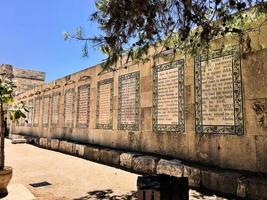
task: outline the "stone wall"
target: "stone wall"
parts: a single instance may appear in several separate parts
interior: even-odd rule
[[[26,134],[40,137],[73,141],[132,151],[151,153],[157,154],[217,167],[256,172],[267,173],[267,87],[267,48],[267,29],[265,25],[260,32],[250,32],[252,46],[255,51],[241,55],[240,47],[236,46],[227,51],[211,51],[207,63],[205,55],[194,58],[178,55],[171,61],[159,55],[156,59],[150,59],[146,64],[138,63],[124,65],[117,71],[109,70],[103,71],[100,65],[95,66],[43,85],[19,95],[16,99],[26,101],[30,108],[28,115],[28,124],[21,121],[13,127],[12,132],[16,134]]]
[[[15,94],[17,95],[22,93],[33,88],[38,86],[42,84],[44,84],[45,78],[45,74],[46,73],[37,71],[29,70],[25,69],[15,68],[11,65],[7,64],[3,64],[1,65],[0,66],[0,73],[4,73],[8,74],[13,77],[14,82],[15,80],[16,85]]]

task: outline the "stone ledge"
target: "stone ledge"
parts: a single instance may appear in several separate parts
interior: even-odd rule
[[[99,162],[99,161],[107,164],[120,166],[126,169],[131,169],[136,172],[150,174],[165,174],[178,177],[188,177],[190,187],[203,187],[214,192],[218,192],[223,194],[235,196],[247,199],[263,200],[267,198],[267,179],[258,177],[253,178],[245,177],[244,174],[221,169],[215,170],[207,168],[202,168],[189,165],[178,160],[172,160],[160,159],[159,157],[149,156],[140,153],[124,152],[124,153],[115,149],[78,144],[61,140],[53,139],[36,138],[33,140],[35,145],[48,148],[70,154],[79,156],[89,160]],[[14,137],[17,138],[25,138],[23,137]],[[49,144],[50,141],[51,147]]]
[[[133,167],[133,159],[136,157],[141,155],[142,154],[138,154],[129,152],[124,152],[126,153],[122,153],[120,156],[120,166],[130,169],[134,168]]]
[[[137,156],[139,157],[134,157],[132,162],[133,170],[136,170],[134,171],[150,174],[156,174],[157,163],[159,159],[155,157],[151,156]]]
[[[201,183],[201,170],[198,168],[186,165],[184,165],[184,169],[183,174],[184,177],[188,177],[189,185],[190,187],[194,187],[196,188],[200,187]]]
[[[183,177],[183,175],[184,165],[180,162],[182,161],[176,160],[170,160],[160,159],[157,165],[157,174],[164,174],[177,177]]]
[[[200,187],[201,181],[201,172],[198,168],[186,165],[181,162],[183,161],[177,160],[170,160],[160,159],[160,160],[157,165],[157,174],[164,174],[177,177],[188,177],[189,185],[191,187]]]
[[[120,158],[121,152],[119,151],[108,149],[104,148],[106,149],[100,149],[99,156],[99,158],[101,162],[110,164],[115,165],[119,165],[120,163]]]
[[[60,140],[56,139],[51,139],[51,149],[57,151],[59,150],[59,146]]]
[[[211,190],[225,194],[232,195],[236,195],[237,191],[237,181],[241,174],[232,172],[221,171],[217,171],[206,169],[202,170],[201,171],[201,178],[202,186],[207,189],[211,189]]]
[[[266,200],[267,198],[267,180],[263,178],[251,178],[239,177],[239,178],[237,181],[238,186],[237,187],[237,194],[235,194],[239,197],[249,199]]]
[[[84,158],[90,160],[95,161],[99,161],[99,149],[94,147],[89,146],[85,146],[84,151]]]
[[[21,139],[17,138],[19,139],[12,139],[11,143],[13,144],[26,143],[27,143],[27,140],[25,139]]]
[[[79,156],[80,157],[84,157],[85,147],[85,145],[77,144],[75,146],[75,155]]]
[[[47,148],[47,138],[40,138],[39,141],[39,146],[43,148]]]

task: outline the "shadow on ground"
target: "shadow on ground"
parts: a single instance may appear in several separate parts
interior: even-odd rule
[[[79,198],[75,198],[74,200],[87,200],[91,199],[112,200],[137,200],[137,195],[136,191],[132,191],[126,194],[120,195],[114,194],[113,190],[109,189],[105,190],[97,190],[88,192],[87,195]],[[194,190],[190,190],[189,195],[190,196],[189,199],[192,200],[233,200],[236,198],[222,197],[218,196],[206,190],[200,190],[198,191]]]
[[[134,191],[132,191],[129,193],[121,195],[118,195],[114,194],[113,190],[109,189],[105,190],[97,190],[88,192],[88,195],[78,198],[73,199],[76,200],[86,200],[93,199],[110,200],[133,200],[137,199],[136,196],[136,192]]]

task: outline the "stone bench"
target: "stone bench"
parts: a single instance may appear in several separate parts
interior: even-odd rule
[[[13,144],[26,143],[27,143],[27,140],[26,139],[22,139],[16,138],[18,139],[12,139],[11,143]]]

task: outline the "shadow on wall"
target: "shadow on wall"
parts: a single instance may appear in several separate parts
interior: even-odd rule
[[[135,191],[132,191],[129,193],[121,195],[115,195],[113,191],[114,190],[108,189],[106,190],[97,190],[89,192],[88,191],[88,195],[78,198],[73,199],[76,200],[86,200],[93,199],[110,200],[133,200],[137,199]]]

